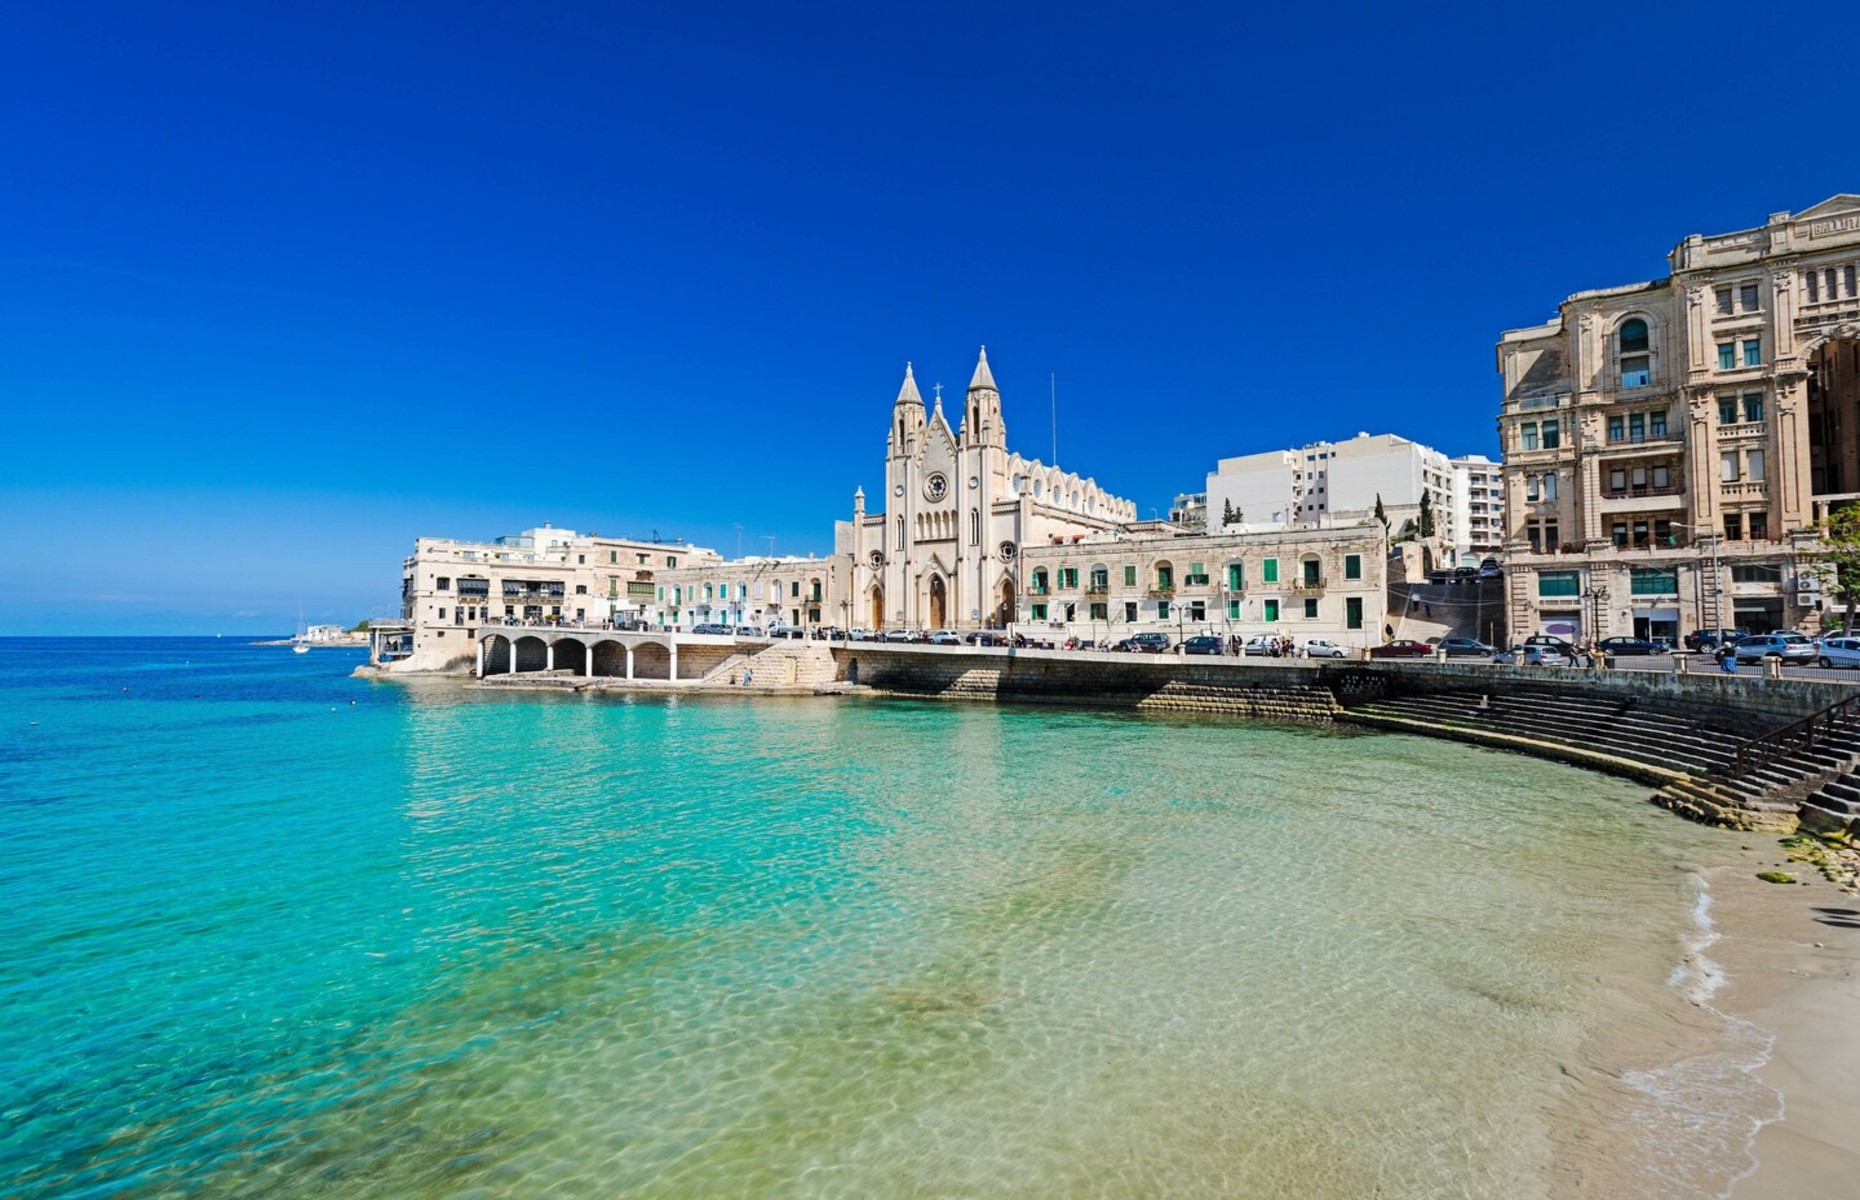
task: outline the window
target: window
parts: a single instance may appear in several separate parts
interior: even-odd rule
[[[1718,365],[1720,370],[1727,370],[1734,369],[1736,365],[1736,347],[1734,342],[1718,343]]]
[[[1226,570],[1226,581],[1228,590],[1237,592],[1244,590],[1244,565],[1238,561],[1227,565]]]
[[[588,593],[587,585],[583,584],[577,584],[575,590],[575,594],[580,595],[587,595]]]
[[[610,550],[610,564],[617,564],[617,550]]]
[[[1304,615],[1306,619],[1316,619],[1318,616],[1318,607],[1319,601],[1315,598],[1306,598],[1304,601]]]
[[[1857,297],[1856,286],[1857,267],[1853,264],[1848,264],[1843,269],[1845,293],[1849,298]]]
[[[1227,607],[1227,616],[1231,619],[1238,620],[1241,616],[1241,601],[1237,599],[1229,599]]]
[[[1363,626],[1363,600],[1359,597],[1348,597],[1345,602],[1346,610],[1346,628],[1353,630],[1360,630]]]
[[[1047,619],[1048,606],[1043,603],[1030,604],[1030,616],[1032,620],[1041,621]]]
[[[1538,596],[1543,597],[1572,597],[1579,595],[1579,573],[1574,571],[1544,571],[1538,573]]]
[[[1204,586],[1209,582],[1204,563],[1198,562],[1190,562],[1188,574],[1185,578],[1185,584],[1192,586]]]
[[[799,579],[790,583],[790,591],[789,593],[791,598],[798,598],[801,593],[801,587]]]
[[[669,568],[675,568],[677,565],[677,560],[675,556],[667,556],[666,561],[666,566]]]
[[[1048,593],[1049,589],[1048,581],[1049,577],[1045,568],[1039,568],[1032,572],[1030,583],[1030,592],[1035,595],[1044,595]]]
[[[1521,450],[1532,451],[1539,448],[1539,430],[1536,422],[1526,422],[1519,425],[1520,441]]]
[[[1159,600],[1157,606],[1157,615],[1159,620],[1167,620],[1171,614],[1171,606],[1169,600]]]
[[[1123,582],[1125,587],[1134,588],[1137,584],[1137,567],[1133,565],[1126,565],[1123,569]]]
[[[1742,540],[1742,519],[1741,514],[1735,513],[1724,514],[1723,522],[1724,537],[1728,540]]]
[[[1736,482],[1739,478],[1738,455],[1736,451],[1723,451],[1721,455],[1721,482]]]
[[[1089,576],[1089,590],[1101,592],[1108,590],[1108,568],[1104,566],[1094,566],[1091,570]]]
[[[1759,289],[1756,283],[1744,283],[1738,288],[1740,308],[1745,312],[1756,312],[1759,308]]]
[[[1767,513],[1759,512],[1748,513],[1749,536],[1753,540],[1768,540]]]
[[[1642,596],[1653,595],[1678,595],[1677,572],[1671,569],[1634,569],[1630,576],[1630,591],[1632,595]]]
[[[1645,321],[1637,318],[1624,322],[1620,328],[1618,338],[1620,353],[1624,355],[1635,353],[1645,353],[1649,347],[1648,327]]]
[[[1263,601],[1263,620],[1268,623],[1276,623],[1279,619],[1279,601],[1271,599]]]
[[[1717,315],[1731,315],[1733,311],[1733,291],[1730,287],[1717,288],[1715,293],[1716,305]]]
[[[1624,418],[1620,415],[1610,415],[1607,420],[1607,437],[1609,441],[1613,442],[1622,440],[1625,434]]]
[[[1731,575],[1733,583],[1780,583],[1782,578],[1782,570],[1778,564],[1750,564],[1746,565],[1732,565]]]
[[[1358,580],[1362,578],[1361,561],[1361,555],[1351,554],[1344,557],[1344,570],[1345,578],[1351,580]]]
[[[1557,449],[1560,445],[1559,421],[1554,420],[1544,420],[1542,424],[1542,443],[1544,449]]]
[[[1669,486],[1670,480],[1670,470],[1668,466],[1662,465],[1657,465],[1652,468],[1652,485],[1657,488],[1664,488]]]
[[[1320,561],[1314,558],[1301,561],[1302,581],[1304,586],[1309,587],[1318,586],[1321,580]]]
[[[1648,413],[1648,426],[1650,435],[1656,437],[1664,437],[1667,433],[1667,413],[1664,409]]]
[[[1819,276],[1816,270],[1811,269],[1804,273],[1804,280],[1806,291],[1806,298],[1809,303],[1815,303],[1819,301]]]
[[[1738,422],[1737,396],[1720,396],[1718,400],[1720,425],[1730,425]]]
[[[1764,418],[1764,398],[1762,393],[1746,393],[1743,398],[1744,420],[1748,422],[1761,422]]]
[[[1104,601],[1090,603],[1089,608],[1089,615],[1091,620],[1098,621],[1108,620],[1108,606]]]
[[[1616,468],[1610,470],[1609,481],[1609,490],[1617,492],[1625,490],[1627,486],[1627,473],[1625,468]]]
[[[436,609],[437,619],[441,621],[445,620],[447,615],[447,611],[446,607],[442,606]]]
[[[435,581],[435,588],[439,591],[446,591],[450,589],[450,577],[438,577]]]
[[[1124,616],[1123,618],[1126,623],[1135,623],[1138,619],[1138,604],[1133,601],[1127,601],[1124,605]]]
[[[1640,413],[1634,413],[1629,415],[1628,424],[1628,430],[1630,439],[1637,442],[1645,439],[1646,425],[1645,415]]]
[[[1761,449],[1752,449],[1747,452],[1746,458],[1747,464],[1746,477],[1753,481],[1761,481],[1765,479],[1765,452]]]
[[[1173,569],[1171,565],[1164,564],[1156,566],[1156,589],[1165,591],[1173,589]]]
[[[1762,362],[1760,339],[1748,339],[1743,342],[1743,365],[1747,367],[1760,366]]]
[[[1274,558],[1266,558],[1262,564],[1262,582],[1275,585],[1278,581],[1278,560]]]
[[[1069,590],[1076,590],[1078,586],[1078,573],[1076,568],[1060,568],[1059,573],[1059,588]]]
[[[1623,356],[1620,364],[1621,368],[1620,385],[1625,388],[1649,386],[1651,380],[1650,373],[1650,358],[1645,355]]]

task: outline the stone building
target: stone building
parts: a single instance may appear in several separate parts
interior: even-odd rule
[[[1022,557],[1024,619],[1015,627],[1021,633],[1107,641],[1147,630],[1163,630],[1174,636],[1205,633],[1247,637],[1272,633],[1302,640],[1318,636],[1352,648],[1379,644],[1387,605],[1387,538],[1380,524],[1353,527],[1256,533],[1146,534],[1112,530],[1059,544],[1029,545]]]
[[[1776,213],[1762,227],[1714,236],[1690,235],[1669,254],[1670,275],[1657,280],[1575,293],[1542,325],[1504,332],[1495,353],[1504,396],[1498,423],[1505,458],[1509,619],[1513,630],[1676,637],[1697,627],[1783,628],[1812,623],[1819,607],[1816,577],[1804,567],[1819,513],[1860,497],[1860,198],[1842,194],[1799,214]]]
[[[674,625],[687,620],[688,603],[679,584],[668,593],[659,575],[722,562],[715,551],[685,544],[648,542],[579,533],[547,525],[485,542],[416,538],[414,553],[403,561],[402,619],[408,627],[400,669],[441,670],[474,662],[479,628],[531,625]]]
[[[845,564],[836,558],[751,556],[739,559],[689,558],[686,565],[655,573],[662,624],[714,624],[768,628],[786,626],[810,628],[843,624],[849,615],[844,593]]]
[[[849,628],[1001,628],[1015,619],[1020,590],[1022,550],[1110,530],[1136,518],[1135,504],[1102,490],[1094,481],[1009,451],[1000,396],[983,349],[968,387],[960,427],[952,430],[938,396],[928,417],[909,364],[893,407],[887,441],[883,510],[868,513],[863,488],[855,493],[852,521],[835,523],[835,553],[846,565]]]

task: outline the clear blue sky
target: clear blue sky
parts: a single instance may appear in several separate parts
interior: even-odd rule
[[[1860,185],[1833,47],[1854,45],[1855,10],[1835,4],[1783,25],[1747,6],[1536,6],[1197,6],[440,4],[65,4],[41,0],[0,9],[0,398],[8,435],[0,502],[11,539],[0,633],[252,632],[366,616],[394,609],[400,561],[417,534],[482,538],[536,524],[687,538],[733,554],[740,522],[746,551],[824,552],[857,484],[878,495],[886,419],[907,358],[923,383],[961,388],[986,342],[1016,449],[1048,458],[1047,375],[1058,376],[1060,462],[1151,508],[1199,485],[1217,457],[1371,430],[1495,456],[1493,342],[1501,330],[1546,319],[1570,291],[1661,276],[1666,252],[1687,234],[1745,228]]]

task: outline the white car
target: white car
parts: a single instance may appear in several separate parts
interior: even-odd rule
[[[1346,648],[1324,639],[1312,638],[1304,643],[1303,648],[1311,658],[1343,658],[1348,656],[1349,652]]]
[[[1818,645],[1817,664],[1823,668],[1846,667],[1851,668],[1860,667],[1860,637],[1843,635],[1822,638]]]
[[[947,630],[937,630],[929,635],[929,643],[936,645],[962,645],[962,638],[953,631]]]

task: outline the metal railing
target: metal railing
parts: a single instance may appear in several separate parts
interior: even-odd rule
[[[1842,724],[1860,714],[1860,695],[1850,696],[1778,730],[1743,742],[1736,747],[1733,778],[1741,777],[1785,755],[1814,748],[1818,740],[1825,740]]]

